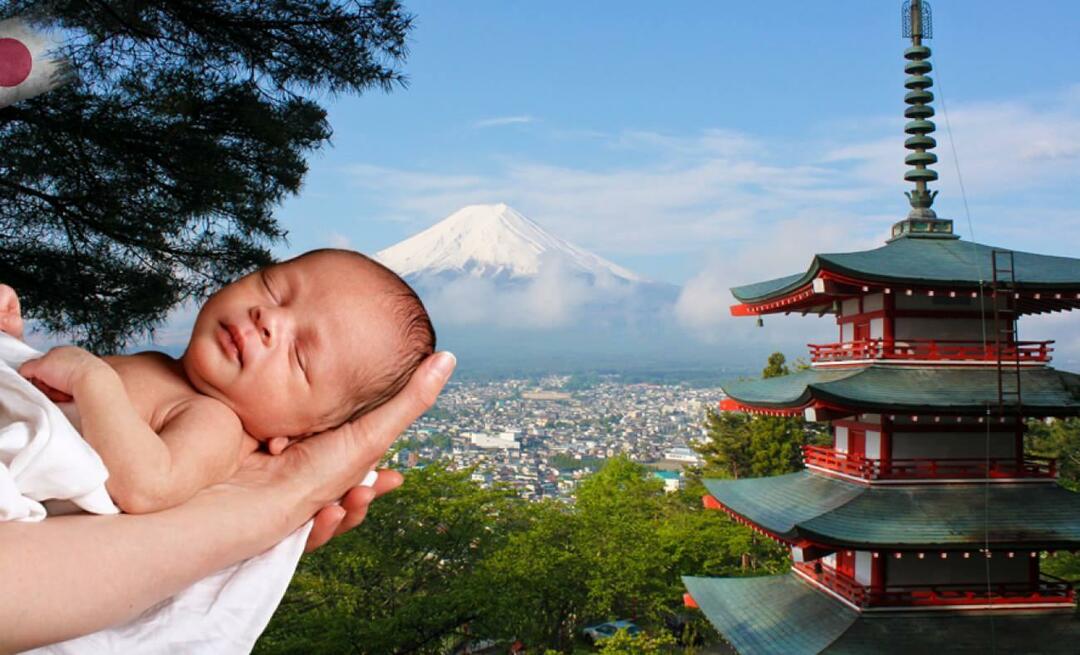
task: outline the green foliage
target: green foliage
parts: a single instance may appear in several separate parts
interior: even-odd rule
[[[785,474],[802,468],[801,450],[803,445],[808,442],[806,423],[801,417],[787,417],[757,416],[752,418],[749,424],[750,439],[749,444],[751,462],[750,472],[753,477],[761,477]]]
[[[504,548],[493,554],[484,564],[485,576],[493,590],[498,590],[496,601],[476,627],[487,635],[520,640],[529,645],[547,645],[559,650],[567,649],[573,644],[575,632],[580,624],[588,594],[586,562],[581,554],[577,537],[581,520],[572,509],[553,502],[545,501],[529,506],[527,527],[510,535]]]
[[[451,472],[436,464],[421,471],[411,470],[402,488],[373,505],[364,525],[303,559],[283,602],[258,644],[258,653],[439,653],[456,640],[464,639],[466,626],[481,617],[493,594],[478,565],[502,545],[518,519],[522,501],[504,491],[483,489],[469,480],[469,471]]]
[[[1073,490],[1080,490],[1080,418],[1068,418],[1066,419],[1052,419],[1048,422],[1037,420],[1028,420],[1026,435],[1027,445],[1026,450],[1029,454],[1058,459],[1059,482],[1064,486]]]
[[[707,414],[705,424],[708,439],[694,448],[706,461],[705,474],[731,478],[779,475],[802,469],[801,452],[803,444],[827,442],[827,433],[823,427],[805,422],[801,417],[754,416],[733,412],[720,412],[710,409]],[[778,352],[770,355],[762,374],[763,379],[790,374],[784,355]]]
[[[768,357],[767,364],[762,373],[762,377],[766,379],[781,376],[788,375],[790,371],[787,365],[785,356],[779,352],[774,352]]]
[[[1056,458],[1059,470],[1059,484],[1074,491],[1080,491],[1080,418],[1069,418],[1065,419],[1052,419],[1048,422],[1032,419],[1027,422],[1026,441],[1026,452],[1033,455]],[[1047,573],[1080,584],[1080,553],[1072,553],[1060,551],[1042,561],[1041,570]]]
[[[695,450],[703,457],[709,472],[736,479],[750,475],[752,455],[751,446],[751,435],[749,427],[751,416],[745,413],[729,412],[720,412],[711,408],[707,410],[705,426],[708,437],[706,441],[695,446]]]
[[[587,596],[586,613],[593,617],[621,616],[658,618],[662,613],[661,608],[671,603],[664,595],[664,561],[655,555],[661,550],[656,528],[662,517],[665,503],[662,483],[643,466],[623,457],[609,459],[601,470],[584,480],[578,488],[576,508],[579,522],[578,541],[587,572],[586,580]]]
[[[653,635],[642,632],[632,636],[625,630],[619,630],[612,636],[601,641],[599,655],[659,655],[670,652],[676,647],[676,641],[670,634],[661,632]]]
[[[395,1],[339,2],[329,0],[139,1],[11,0],[0,6],[0,19],[23,15],[65,37],[60,52],[71,64],[74,80],[51,92],[0,109],[0,232],[5,236],[0,258],[0,278],[21,293],[25,313],[48,329],[72,334],[80,343],[100,352],[116,351],[130,337],[153,327],[180,301],[204,295],[242,273],[270,261],[270,248],[286,236],[271,212],[285,197],[298,191],[307,169],[304,157],[326,145],[332,133],[323,108],[309,97],[316,92],[349,93],[398,85],[411,18]]]
[[[682,575],[729,575],[773,572],[783,556],[778,549],[717,512],[707,512],[689,493],[667,494],[648,469],[619,456],[582,481],[575,506],[549,502],[529,503],[499,490],[485,490],[469,479],[469,471],[451,472],[439,465],[407,472],[404,487],[373,504],[364,525],[304,558],[287,595],[256,648],[257,653],[442,653],[466,641],[490,639],[506,643],[521,640],[531,652],[574,652],[586,624],[628,617],[655,633],[671,622],[683,625],[683,635],[715,635],[700,613],[682,608]],[[632,647],[649,648],[666,642],[658,636]]]

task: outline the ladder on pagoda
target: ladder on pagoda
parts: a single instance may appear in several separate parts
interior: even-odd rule
[[[1002,417],[1011,408],[1015,408],[1015,416],[1020,420],[1022,402],[1020,353],[1017,347],[1017,316],[1015,299],[1017,294],[1014,253],[1010,250],[995,250],[991,250],[992,268],[993,331],[996,355],[997,393],[998,412]]]

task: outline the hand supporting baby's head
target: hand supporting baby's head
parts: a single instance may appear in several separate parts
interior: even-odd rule
[[[214,293],[200,310],[183,363],[188,378],[199,391],[222,401],[238,415],[248,433],[279,451],[289,442],[273,441],[274,437],[301,437],[333,428],[386,402],[402,388],[422,360],[435,349],[435,334],[426,311],[413,290],[392,271],[356,252],[341,250],[318,250],[250,274]]]

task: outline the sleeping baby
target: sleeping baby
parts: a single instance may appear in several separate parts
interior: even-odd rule
[[[73,400],[78,410],[78,429],[103,460],[110,474],[106,486],[117,505],[127,513],[147,513],[180,504],[203,488],[230,477],[243,459],[262,444],[277,455],[292,441],[329,429],[371,410],[393,397],[435,346],[435,334],[422,303],[410,287],[389,269],[358,253],[345,250],[317,250],[249,274],[214,293],[200,309],[186,350],[179,360],[156,351],[100,358],[76,347],[61,347],[23,365],[19,372],[57,401]],[[17,297],[6,286],[0,299],[0,329],[21,334]]]

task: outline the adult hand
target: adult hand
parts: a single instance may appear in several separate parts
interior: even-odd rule
[[[300,494],[301,502],[286,503],[286,507],[296,507],[297,516],[285,517],[292,529],[314,514],[315,523],[307,543],[308,551],[321,546],[331,538],[353,528],[363,520],[369,504],[374,498],[399,486],[403,480],[399,473],[381,470],[373,488],[357,486],[376,465],[399,434],[432,406],[456,365],[456,361],[452,353],[442,352],[427,357],[412,375],[407,385],[393,398],[375,410],[337,428],[297,442],[276,456],[256,453],[249,457],[233,480],[238,483],[290,487],[295,494]]]
[[[0,331],[10,335],[18,339],[22,339],[24,327],[18,295],[13,288],[5,284],[0,284]]]

